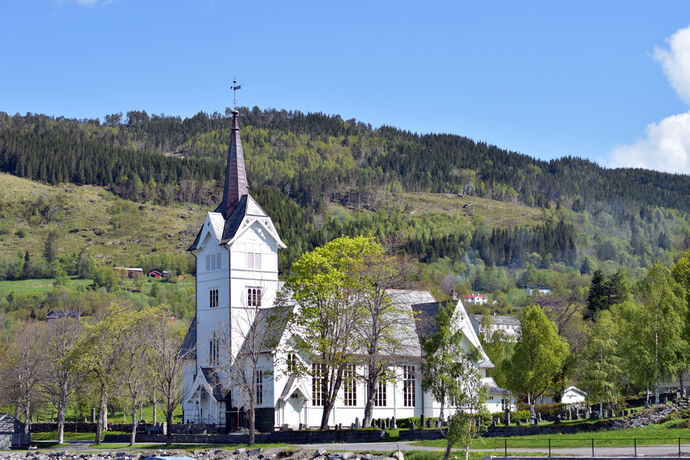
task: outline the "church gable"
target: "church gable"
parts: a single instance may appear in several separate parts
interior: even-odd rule
[[[203,224],[198,233],[192,245],[187,249],[191,251],[200,249],[204,246],[206,246],[212,242],[215,244],[220,244],[222,237],[225,224],[222,214],[215,212],[208,212]]]
[[[245,195],[235,209],[233,213],[225,224],[222,242],[224,244],[234,244],[246,232],[250,229],[261,235],[263,240],[272,239],[275,243],[276,249],[281,249],[287,247],[280,238],[275,228],[271,219],[267,214],[250,195]]]

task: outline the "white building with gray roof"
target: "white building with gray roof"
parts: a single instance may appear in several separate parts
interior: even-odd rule
[[[249,330],[265,339],[259,353],[256,377],[256,427],[262,432],[276,429],[320,426],[322,411],[318,381],[313,377],[299,377],[290,373],[285,364],[294,359],[306,360],[286,352],[291,337],[286,328],[288,317],[296,306],[293,301],[276,308],[275,302],[280,283],[278,279],[278,251],[285,247],[270,217],[249,194],[236,111],[233,119],[223,199],[217,210],[208,213],[190,249],[196,258],[196,315],[185,338],[181,353],[184,357],[182,401],[184,423],[204,423],[224,427],[229,430],[246,426],[244,391],[229,369],[236,367],[240,356],[246,356]],[[442,304],[426,290],[389,290],[388,295],[403,313],[396,332],[402,345],[395,353],[393,369],[396,379],[379,384],[373,418],[380,419],[395,417],[399,419],[416,416],[437,417],[441,408],[431,395],[421,389],[421,366],[424,359],[422,342],[437,330],[436,315]],[[355,381],[347,390],[341,389],[329,422],[330,426],[341,425],[348,426],[363,418],[366,399],[364,383]],[[454,324],[463,332],[466,349],[478,348],[480,357],[476,364],[481,376],[487,380],[486,371],[494,366],[483,350],[476,332],[462,302],[454,304]],[[486,380],[489,388],[496,388],[495,382]],[[453,411],[452,407],[445,407],[445,414]]]

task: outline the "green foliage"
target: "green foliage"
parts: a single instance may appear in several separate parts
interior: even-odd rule
[[[111,291],[116,290],[119,285],[120,279],[119,273],[112,268],[114,267],[101,266],[94,269],[93,283],[96,288],[103,288],[107,291]]]
[[[537,306],[528,306],[523,312],[521,318],[521,335],[515,347],[514,353],[506,364],[506,371],[508,386],[514,393],[526,394],[532,402],[552,385],[563,368],[569,355],[569,346],[565,339],[559,336],[556,325],[550,321],[541,308]]]

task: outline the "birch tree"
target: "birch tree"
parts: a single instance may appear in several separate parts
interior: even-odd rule
[[[46,337],[47,345],[44,352],[46,357],[44,372],[40,385],[42,393],[46,399],[50,401],[57,412],[58,434],[58,444],[64,444],[65,415],[68,402],[74,393],[80,378],[79,365],[74,353],[79,342],[82,329],[80,320],[71,318],[62,318],[47,325]]]
[[[371,248],[371,240],[364,237],[340,237],[304,255],[292,266],[292,273],[286,284],[287,289],[293,293],[294,298],[299,304],[288,326],[295,338],[295,346],[302,356],[307,357],[312,366],[307,372],[319,385],[314,403],[322,405],[323,409],[320,425],[321,429],[327,428],[330,414],[343,381],[344,372],[357,362],[357,350],[352,341],[359,327],[365,320],[365,309],[361,287],[355,274],[360,270],[368,252]]]

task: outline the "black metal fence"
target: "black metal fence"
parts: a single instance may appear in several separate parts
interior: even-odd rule
[[[519,452],[546,453],[549,457],[553,455],[604,456],[608,457],[625,456],[637,457],[662,456],[690,457],[690,431],[688,437],[643,437],[621,438],[558,438],[546,437],[538,439],[522,439],[518,437],[506,438],[485,438],[483,449],[500,453],[507,457],[509,452],[514,453]]]

